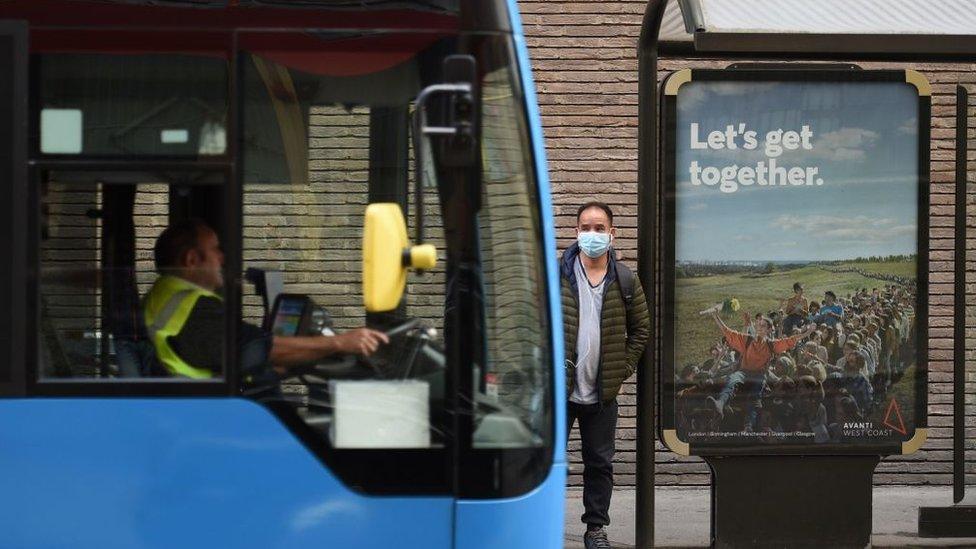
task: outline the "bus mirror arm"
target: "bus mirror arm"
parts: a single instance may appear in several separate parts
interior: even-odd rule
[[[451,55],[444,60],[443,71],[446,82],[427,86],[420,92],[415,100],[412,121],[412,133],[415,157],[414,162],[415,176],[414,180],[415,234],[415,243],[420,246],[424,241],[423,199],[425,151],[428,137],[439,137],[439,154],[433,158],[448,167],[470,167],[476,163],[478,146],[478,119],[480,111],[476,86],[477,68],[475,58],[469,55]],[[428,123],[428,104],[434,96],[446,96],[447,100],[440,112],[445,120],[444,125],[432,125]]]

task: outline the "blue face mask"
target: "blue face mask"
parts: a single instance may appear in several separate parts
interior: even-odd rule
[[[578,238],[578,243],[582,252],[589,257],[594,259],[606,254],[610,246],[611,238],[609,233],[601,233],[589,231],[579,233]]]

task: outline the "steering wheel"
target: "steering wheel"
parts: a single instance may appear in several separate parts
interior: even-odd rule
[[[311,385],[317,382],[312,380],[318,378],[318,384],[323,379],[372,379],[384,377],[378,364],[370,357],[363,357],[353,354],[342,354],[321,359],[315,363],[291,368],[284,377],[297,377],[304,383]],[[421,324],[421,320],[416,318],[410,318],[387,329],[383,333],[391,338],[403,335]],[[280,382],[276,379],[253,380],[250,392],[264,392],[276,386]]]
[[[420,324],[421,320],[417,318],[410,318],[384,331],[384,334],[391,338],[401,335],[407,332]]]

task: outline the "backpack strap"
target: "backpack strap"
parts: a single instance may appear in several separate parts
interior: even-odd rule
[[[634,288],[634,275],[632,270],[624,264],[617,262],[616,265],[618,285],[626,307],[628,311],[633,300]]]

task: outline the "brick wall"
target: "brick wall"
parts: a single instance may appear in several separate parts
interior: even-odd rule
[[[637,204],[637,44],[646,1],[623,0],[521,0],[519,4],[530,51],[546,138],[560,250],[572,240],[575,208],[586,199],[604,200],[614,208],[618,235],[617,246],[625,263],[636,265]],[[924,73],[933,86],[932,117],[930,241],[929,442],[913,456],[887,458],[876,471],[876,484],[947,484],[951,482],[951,411],[952,347],[955,88],[958,83],[976,84],[976,64],[895,64],[861,63],[864,68],[913,68]],[[632,380],[622,389],[615,470],[617,485],[634,485],[635,459],[635,394]],[[657,483],[665,485],[702,485],[710,481],[706,466],[698,458],[682,458],[657,445]],[[680,68],[721,68],[729,63],[725,61],[666,59],[659,64],[659,79]],[[578,434],[574,433],[570,442],[571,484],[581,484]],[[968,286],[968,293],[976,295],[976,286]],[[976,358],[976,350],[970,350],[970,358]]]

